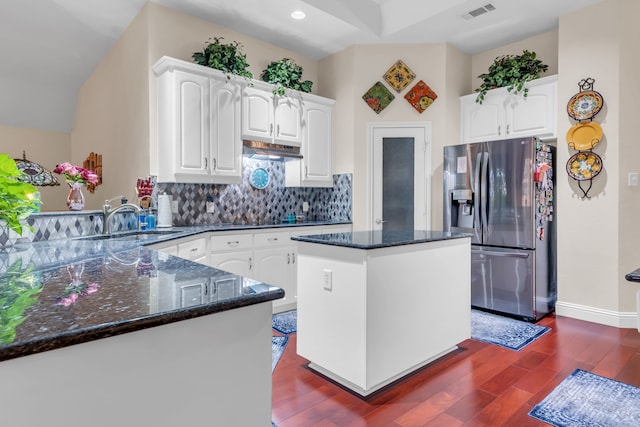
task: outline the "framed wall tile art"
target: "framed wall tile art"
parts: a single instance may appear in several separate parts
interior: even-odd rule
[[[399,93],[411,83],[415,79],[416,75],[402,60],[399,60],[391,66],[383,76],[386,82],[395,90]]]
[[[404,97],[420,114],[425,110],[434,102],[437,97],[437,95],[423,80],[419,80],[405,95]]]
[[[390,104],[396,97],[378,80],[362,97],[369,107],[378,114]]]

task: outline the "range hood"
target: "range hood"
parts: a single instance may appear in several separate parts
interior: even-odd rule
[[[262,142],[260,141],[243,140],[243,154],[253,158],[269,160],[286,160],[287,158],[300,159],[303,157],[300,153],[300,147]]]

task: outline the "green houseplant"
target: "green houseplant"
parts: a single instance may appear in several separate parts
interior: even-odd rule
[[[230,74],[236,75],[250,79],[254,76],[248,69],[249,65],[246,60],[246,54],[242,52],[243,45],[236,41],[229,43],[221,43],[222,37],[214,37],[205,42],[205,48],[200,52],[195,52],[191,55],[195,62],[201,65],[210,67],[224,72],[228,79],[230,79]]]
[[[0,154],[0,219],[4,220],[9,228],[21,235],[25,226],[31,229],[30,226],[23,224],[23,221],[32,213],[40,210],[40,203],[33,197],[37,192],[37,188],[28,183],[21,182],[16,179],[21,176],[22,172],[17,167],[15,161],[6,154]]]
[[[274,94],[281,95],[285,95],[285,88],[296,90],[307,93],[311,92],[312,82],[308,80],[301,81],[303,68],[295,63],[292,59],[284,58],[280,60],[271,62],[261,74],[261,79],[266,82],[271,83],[276,85],[273,91]]]
[[[527,82],[539,78],[541,73],[546,72],[549,67],[540,60],[536,58],[536,53],[524,50],[521,55],[505,55],[497,57],[486,72],[477,77],[483,80],[479,88],[474,90],[478,95],[475,102],[482,104],[486,95],[489,90],[502,87],[507,87],[508,92],[518,93],[523,92],[523,96],[526,97],[528,93],[528,89],[523,86]]]

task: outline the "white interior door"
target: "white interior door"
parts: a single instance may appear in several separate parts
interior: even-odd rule
[[[375,123],[370,125],[371,151],[371,200],[370,229],[383,230],[429,229],[430,220],[430,194],[431,160],[431,128],[430,123],[395,123],[389,124]]]

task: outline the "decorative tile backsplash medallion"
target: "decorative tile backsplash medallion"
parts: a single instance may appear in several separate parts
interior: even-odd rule
[[[399,60],[391,66],[384,75],[383,77],[388,84],[395,90],[399,93],[411,83],[415,79],[416,75],[402,60]]]
[[[396,97],[378,80],[362,97],[369,107],[378,114],[388,106]]]
[[[437,95],[423,80],[419,80],[405,95],[404,97],[420,114],[425,110],[434,102],[437,97]]]
[[[178,201],[179,212],[173,214],[173,224],[177,226],[182,225],[211,224],[223,223],[268,225],[281,223],[290,214],[301,215],[304,201],[309,203],[309,211],[305,214],[308,221],[351,221],[351,174],[334,175],[334,188],[317,188],[285,187],[285,163],[280,161],[247,160],[250,164],[243,168],[243,184],[212,184],[158,183],[158,194],[165,193],[171,195],[172,199]],[[249,185],[249,175],[257,166],[266,169],[270,176],[269,185],[264,189],[258,190]],[[206,213],[206,203],[208,195],[213,199],[214,213]]]

